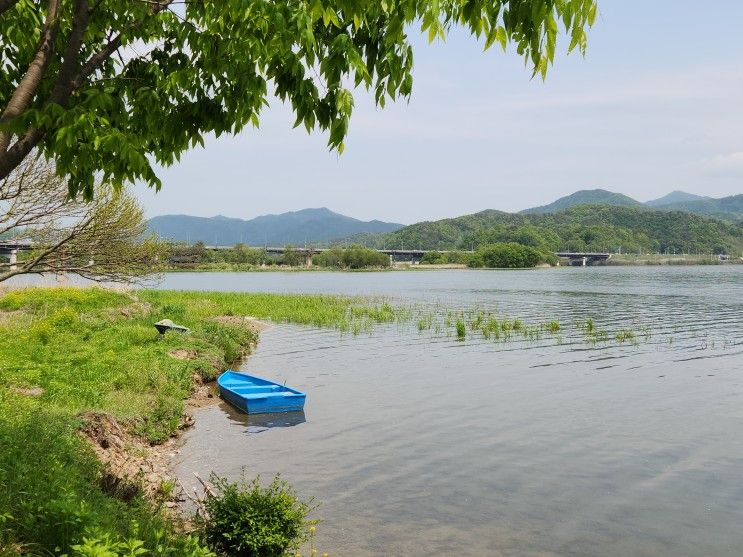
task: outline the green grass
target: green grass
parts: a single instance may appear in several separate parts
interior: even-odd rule
[[[81,413],[89,411],[108,412],[150,443],[161,443],[177,429],[196,375],[209,380],[248,352],[258,335],[242,325],[212,319],[218,316],[251,316],[261,319],[331,328],[358,333],[371,329],[375,324],[407,319],[407,313],[382,302],[343,297],[220,293],[144,291],[125,293],[95,288],[31,288],[0,293],[0,452],[0,556],[17,554],[20,546],[35,554],[74,554],[73,546],[88,538],[88,544],[113,547],[135,538],[152,554],[175,555],[201,555],[197,541],[176,533],[174,524],[141,498],[127,504],[106,494],[98,486],[100,466],[91,450],[76,432],[82,424]],[[191,328],[190,334],[167,333],[161,340],[152,324],[165,317]],[[177,348],[195,351],[197,357],[187,360],[174,359],[168,354]],[[40,397],[23,394],[30,389],[41,389]]]

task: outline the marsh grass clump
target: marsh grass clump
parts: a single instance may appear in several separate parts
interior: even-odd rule
[[[312,508],[312,502],[301,500],[291,487],[277,475],[269,486],[262,486],[259,477],[249,483],[242,479],[233,483],[212,474],[211,482],[217,490],[205,499],[206,516],[203,526],[206,541],[211,548],[220,555],[248,557],[282,557],[289,549],[295,549],[308,538],[308,527],[314,523],[307,519]]]
[[[466,337],[466,325],[463,319],[458,319],[456,322],[456,337],[458,341],[464,341]]]
[[[485,317],[484,312],[480,311],[476,315],[470,322],[470,327],[473,332],[482,330],[482,327],[485,321]]]
[[[500,337],[500,327],[497,318],[489,317],[486,322],[483,328],[483,333],[487,332],[487,339],[491,336],[497,341]]]
[[[559,321],[557,320],[551,320],[544,325],[544,329],[551,334],[555,335],[555,334],[559,333],[561,329],[561,325]]]
[[[594,329],[590,334],[586,333],[586,342],[593,344],[597,344],[609,342],[609,335],[605,330]]]
[[[417,327],[419,332],[422,332],[434,328],[434,317],[433,313],[429,311],[419,318],[417,322]]]
[[[512,325],[512,323],[508,320],[502,320],[501,323],[501,331],[505,339],[507,340],[510,338],[512,330],[513,330]]]
[[[617,342],[622,343],[627,342],[631,342],[636,343],[636,336],[634,332],[630,329],[622,329],[615,334],[615,338]]]

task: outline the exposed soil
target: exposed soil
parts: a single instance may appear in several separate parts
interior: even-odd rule
[[[33,397],[37,397],[42,396],[45,392],[43,388],[38,386],[30,387],[21,387],[11,386],[10,390],[16,393],[21,395]]]
[[[86,412],[81,416],[85,422],[85,426],[81,429],[82,436],[89,441],[96,454],[103,465],[104,471],[101,478],[101,486],[105,491],[126,501],[130,500],[141,492],[148,497],[157,498],[162,492],[163,482],[170,480],[169,469],[169,460],[177,449],[178,439],[174,438],[161,445],[151,446],[138,437],[131,434],[110,414],[99,412]]]
[[[198,352],[193,349],[184,349],[174,349],[168,352],[168,355],[173,358],[179,360],[190,360],[194,359],[198,356]]]
[[[18,310],[10,311],[0,310],[0,326],[19,317],[27,313],[22,310]],[[0,297],[3,293],[0,289]]]
[[[150,314],[152,308],[150,304],[145,302],[135,301],[131,304],[120,308],[118,308],[118,314],[127,318],[131,318],[140,317]]]
[[[186,402],[186,406],[187,410],[202,408],[214,405],[219,402],[219,396],[215,381],[208,382],[204,383],[199,373],[192,376],[193,386],[191,395]]]
[[[273,325],[267,322],[263,321],[251,316],[220,316],[212,318],[213,320],[230,325],[245,326],[258,333],[271,328]]]

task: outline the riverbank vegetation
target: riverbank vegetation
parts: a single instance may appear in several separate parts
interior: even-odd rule
[[[542,264],[553,265],[557,263],[557,258],[552,254],[527,245],[512,242],[480,245],[468,262],[468,266],[476,268],[482,267],[491,268],[530,268]]]
[[[168,261],[171,269],[180,270],[215,271],[251,271],[259,269],[308,268],[305,254],[287,246],[282,255],[270,255],[260,248],[249,248],[240,244],[230,248],[216,249],[207,249],[202,242],[189,246],[174,244],[168,247]],[[422,257],[421,264],[461,264],[476,268],[529,268],[541,264],[557,264],[557,259],[551,253],[513,242],[480,245],[475,252],[455,251],[443,252],[429,251]],[[311,268],[345,270],[386,269],[391,266],[390,257],[376,250],[357,245],[347,247],[333,247],[313,254]]]
[[[307,268],[307,258],[305,253],[291,246],[286,246],[283,254],[268,254],[264,249],[248,247],[242,244],[218,249],[208,249],[201,241],[193,245],[175,244],[168,244],[166,258],[170,270],[225,271],[253,271],[258,269]],[[384,269],[390,267],[390,260],[388,256],[377,251],[357,245],[346,247],[335,247],[312,254],[312,269],[339,269],[343,270]]]
[[[349,248],[344,248],[336,247],[320,253],[313,260],[313,264],[318,266],[331,268],[346,269],[385,268],[390,266],[390,257],[377,251],[359,246],[353,246]]]
[[[523,268],[530,268],[540,265],[557,265],[558,259],[552,253],[543,251],[530,246],[514,242],[499,242],[501,243],[479,245],[474,252],[456,251],[428,251],[421,260],[421,264],[434,265],[461,264],[473,268],[508,269]]]
[[[127,459],[137,462],[150,445],[164,443],[188,423],[184,418],[185,401],[203,381],[209,381],[248,352],[258,337],[246,316],[280,322],[290,322],[357,332],[370,329],[374,324],[404,319],[405,315],[388,304],[341,297],[145,291],[127,293],[95,288],[32,288],[6,291],[0,295],[0,450],[0,555],[34,554],[109,555],[153,554],[194,556],[212,554],[196,534],[182,534],[178,520],[168,515],[157,493],[171,493],[173,486],[165,483],[153,493],[145,493],[144,482],[152,480],[147,466],[131,478],[117,477],[117,469],[105,469],[95,454],[116,445]],[[151,323],[167,317],[192,329],[189,334],[168,333],[161,339]],[[112,422],[121,428],[102,434],[101,429]]]

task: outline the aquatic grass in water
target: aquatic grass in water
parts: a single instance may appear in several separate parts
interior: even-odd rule
[[[624,329],[619,331],[615,334],[615,338],[617,342],[621,343],[628,342],[636,342],[636,335],[632,330],[628,329]]]
[[[566,327],[557,319],[549,319],[536,323],[530,323],[518,317],[497,316],[492,312],[480,309],[466,310],[452,310],[436,305],[433,311],[429,306],[411,308],[407,313],[413,316],[419,333],[430,330],[435,332],[437,336],[442,330],[460,342],[466,340],[470,331],[470,338],[507,342],[516,341],[535,343],[543,342],[547,338],[558,344],[574,342],[582,340],[592,345],[606,345],[613,340],[618,344],[629,342],[637,345],[639,336],[634,330],[629,328],[612,332],[598,328],[593,318],[580,319],[573,321],[572,327]],[[644,341],[650,341],[652,337],[649,325],[644,325],[640,329]]]

